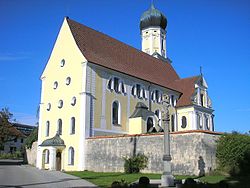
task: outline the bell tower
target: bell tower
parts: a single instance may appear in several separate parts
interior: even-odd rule
[[[167,58],[166,47],[166,32],[167,20],[165,16],[158,10],[154,7],[153,3],[152,3],[150,8],[142,14],[141,18],[140,19],[140,28],[142,40],[142,51],[156,57],[160,56],[164,58]]]

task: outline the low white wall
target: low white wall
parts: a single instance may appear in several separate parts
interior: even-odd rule
[[[32,147],[31,149],[26,149],[26,151],[27,163],[31,165],[36,166],[37,149],[37,142],[33,142]]]

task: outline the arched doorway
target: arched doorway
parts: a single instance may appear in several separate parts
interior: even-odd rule
[[[57,171],[61,171],[61,153],[59,150],[56,154],[56,169]]]
[[[149,132],[149,131],[153,126],[153,118],[152,117],[148,117],[147,122],[147,132]]]
[[[45,169],[45,164],[46,154],[46,150],[43,150],[42,155],[42,169]]]

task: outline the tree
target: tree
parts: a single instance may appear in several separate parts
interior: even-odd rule
[[[25,145],[29,150],[32,146],[33,142],[37,141],[38,139],[38,127],[34,128],[30,135],[26,138],[25,143]]]
[[[2,110],[0,112],[0,147],[2,148],[4,144],[5,143],[9,141],[15,140],[14,139],[18,136],[20,136],[20,132],[15,129],[12,125],[10,121],[12,120],[13,116],[13,115],[9,110],[9,109],[5,107],[6,108],[2,108]]]
[[[222,135],[218,141],[217,146],[216,156],[218,161],[219,166],[219,170],[220,169],[232,175],[245,174],[249,173],[250,171],[250,135],[237,133],[236,132],[232,132],[232,134],[226,134]]]

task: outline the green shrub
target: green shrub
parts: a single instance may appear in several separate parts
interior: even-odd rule
[[[218,162],[219,169],[220,169],[232,175],[242,174],[249,173],[250,163],[250,136],[246,134],[245,135],[233,132],[235,133],[231,134],[226,134],[222,135],[218,141],[217,146],[217,150],[216,155]]]
[[[111,188],[128,188],[129,187],[127,182],[123,179],[120,181],[115,181],[111,184]]]
[[[141,170],[147,167],[148,159],[148,157],[143,154],[140,154],[140,153],[134,156],[130,157],[128,157],[124,158],[125,161],[124,166],[125,173],[139,173],[140,171]]]
[[[20,151],[16,151],[15,153],[4,153],[0,154],[0,159],[18,159],[22,157],[22,155]]]

